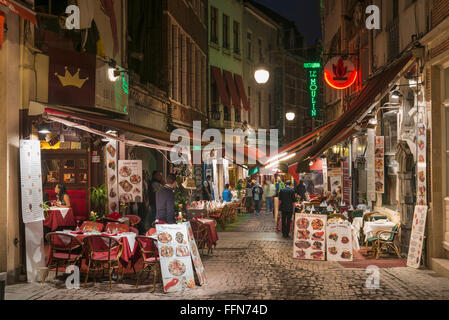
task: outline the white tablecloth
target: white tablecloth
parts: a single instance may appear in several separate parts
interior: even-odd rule
[[[134,232],[129,232],[125,233],[122,233],[117,236],[113,236],[111,237],[117,240],[122,239],[120,238],[126,237],[128,241],[128,242],[131,252],[133,252],[135,247],[136,235]]]
[[[365,222],[364,229],[363,231],[366,239],[370,238],[375,237],[377,232],[381,230],[391,231],[394,227],[395,223],[391,222],[377,221],[373,222]],[[390,235],[386,235],[387,238]]]
[[[65,208],[55,207],[51,207],[50,210],[59,211],[60,211],[61,215],[64,220],[67,214],[70,209],[71,208]]]

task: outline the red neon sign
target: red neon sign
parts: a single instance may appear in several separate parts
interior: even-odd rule
[[[326,64],[324,74],[324,78],[327,84],[331,87],[338,90],[342,90],[347,88],[353,85],[357,78],[358,73],[353,64],[350,60],[345,60],[341,57],[335,57]]]

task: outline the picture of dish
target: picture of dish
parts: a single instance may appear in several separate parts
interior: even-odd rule
[[[140,176],[136,174],[134,176],[133,174],[130,178],[130,182],[133,184],[137,184],[141,182],[142,181]]]
[[[384,167],[384,160],[382,159],[376,159],[375,162],[375,168],[378,169],[383,169]]]
[[[119,170],[119,174],[123,177],[128,177],[130,176],[132,172],[131,168],[127,167],[128,166],[124,166]]]
[[[107,151],[110,155],[110,156],[114,158],[116,153],[116,152],[115,148],[111,145],[109,144],[107,147]]]
[[[167,246],[162,246],[160,249],[160,253],[162,257],[169,258],[173,256],[174,254],[174,252],[173,247]]]
[[[110,208],[112,212],[116,212],[117,208],[117,202],[116,204],[115,202],[111,204],[110,207]]]
[[[345,236],[343,237],[342,237],[341,241],[344,245],[345,244],[349,243],[349,238]]]
[[[418,143],[418,147],[420,151],[424,151],[425,147],[425,144],[423,140],[419,140]]]
[[[381,158],[384,154],[384,149],[382,148],[377,148],[375,152],[375,154],[378,158],[380,156]]]
[[[112,175],[109,179],[109,183],[112,184],[114,184],[116,180],[116,176],[114,175]]]
[[[179,244],[183,244],[184,239],[184,235],[180,232],[177,232],[176,235],[176,240]]]
[[[323,237],[324,233],[325,232],[317,232],[313,234],[312,235],[312,240],[317,240],[324,241]]]
[[[341,255],[341,258],[346,259],[351,259],[352,255],[352,253],[350,251],[346,250],[344,250]]]
[[[312,246],[312,249],[315,250],[321,250],[323,246],[323,243],[318,241],[315,241]]]
[[[142,201],[141,197],[140,196],[136,196],[134,200],[134,202],[141,203]]]
[[[194,256],[198,256],[198,251],[196,245],[193,243],[191,243],[191,248],[193,257]]]
[[[116,165],[115,161],[113,160],[109,160],[109,162],[108,167],[113,170],[115,171]]]
[[[187,287],[191,289],[194,289],[195,287],[195,283],[194,279],[191,279],[187,280]]]
[[[312,221],[312,226],[313,230],[321,230],[323,229],[323,225],[324,225],[322,220],[318,219],[316,219]]]
[[[376,175],[377,179],[382,180],[384,179],[384,171],[376,171]]]
[[[418,158],[420,163],[425,163],[425,159],[423,155],[419,155],[419,157]]]
[[[131,184],[126,180],[124,180],[119,183],[119,184],[122,189],[126,192],[130,192],[131,191],[133,187],[132,184]]]
[[[424,186],[420,186],[419,189],[419,193],[422,197],[423,196],[426,194],[426,187]]]
[[[297,258],[305,258],[306,252],[303,250],[297,250],[296,253],[297,254]]]
[[[310,236],[310,232],[307,230],[298,230],[297,233],[297,238],[301,240],[308,240]]]
[[[193,259],[193,261],[194,265],[197,270],[201,269],[203,265],[202,266],[201,260],[197,257]]]
[[[115,191],[113,190],[115,189],[111,189],[110,193],[109,194],[110,199],[111,198],[115,198],[117,195]]]
[[[306,229],[308,228],[310,224],[309,225],[309,220],[305,218],[300,218],[302,219],[297,220],[297,225],[298,229]]]
[[[179,257],[186,257],[190,256],[190,254],[189,250],[187,246],[177,246],[176,249],[176,255]]]
[[[311,244],[307,241],[297,241],[296,243],[295,241],[295,246],[300,249],[307,249],[311,247]]]
[[[167,232],[163,232],[158,235],[158,241],[162,243],[170,243],[172,240],[172,236]]]
[[[421,182],[425,182],[426,178],[425,172],[424,171],[420,171],[418,174],[419,180]]]
[[[135,194],[140,194],[140,192],[141,192],[139,188],[135,188],[133,192]]]
[[[422,126],[422,125],[418,127],[419,133],[419,135],[424,135],[425,133],[425,126]]]
[[[179,276],[183,275],[186,271],[186,267],[184,263],[180,261],[175,259],[176,260],[171,261],[168,266],[169,273],[175,276]]]
[[[328,250],[329,253],[333,255],[336,255],[338,253],[338,249],[335,247],[329,247]]]
[[[320,260],[323,259],[324,255],[324,252],[322,251],[318,251],[313,253],[312,252],[311,257],[316,260]]]
[[[331,240],[336,241],[338,240],[338,235],[335,233],[330,233],[328,238]]]
[[[381,182],[376,182],[376,191],[379,192],[383,191],[383,183]]]

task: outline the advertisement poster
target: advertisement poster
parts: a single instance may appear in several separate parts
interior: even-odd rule
[[[366,155],[367,163],[366,161],[367,173],[367,201],[376,201],[375,174],[375,161],[374,157],[375,151],[375,129],[367,129],[367,150]]]
[[[327,158],[323,158],[325,159],[322,159],[322,163],[323,177],[323,184],[324,190],[325,192],[329,191],[328,184],[328,173],[327,162]]]
[[[108,206],[109,214],[113,212],[119,212],[119,197],[118,192],[117,169],[117,140],[110,140],[106,147],[106,155],[107,173],[106,178],[107,176],[108,196]]]
[[[164,292],[173,292],[194,289],[195,285],[192,263],[186,224],[167,225],[169,224],[162,225],[158,224],[156,227],[162,277],[164,288]]]
[[[122,202],[128,203],[129,202],[142,202],[142,160],[118,160],[118,180],[120,200]]]
[[[420,123],[417,127],[417,140],[418,138],[417,147],[418,168],[417,183],[417,204],[421,206],[427,205],[427,183],[426,170],[427,172],[426,159],[427,156],[426,151],[427,137],[426,132],[426,128],[425,124]]]
[[[191,227],[190,222],[188,222],[184,224],[186,226],[187,230],[188,237],[189,243],[189,247],[191,255],[195,269],[199,282],[201,286],[207,284],[207,279],[205,273],[205,269],[202,262],[199,252],[198,248],[195,241],[193,231]]]
[[[327,244],[327,261],[353,261],[352,240],[352,231],[351,224],[347,221],[343,223],[332,223],[328,224],[326,229],[327,235],[326,234]]]
[[[337,192],[338,187],[341,187],[341,176],[330,176],[329,180],[330,182],[330,189],[332,193]]]
[[[326,231],[327,215],[303,214],[297,213],[295,217],[294,233],[293,256],[295,258],[307,260],[319,260],[324,261],[325,259]]]
[[[40,142],[39,140],[20,140],[20,162],[21,182],[22,204],[22,213],[23,223],[28,223],[41,221],[45,220],[44,216],[43,207],[42,178]]]
[[[384,172],[385,174],[385,162],[384,164],[385,159],[384,138],[383,136],[377,136],[375,139],[375,187],[376,193],[381,193],[382,195],[385,191]]]
[[[416,206],[414,216],[412,230],[409,247],[408,257],[407,262],[407,266],[414,268],[419,268],[421,260],[422,254],[424,237],[425,233],[425,229],[427,214],[428,206]]]
[[[351,202],[351,201],[352,180],[350,174],[349,161],[344,161],[343,164],[343,191],[343,201],[348,207]]]

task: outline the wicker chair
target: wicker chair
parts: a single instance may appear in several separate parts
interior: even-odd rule
[[[50,254],[47,267],[51,268],[56,267],[56,272],[55,279],[58,275],[58,270],[60,266],[77,265],[80,269],[82,260],[83,250],[83,245],[81,241],[74,236],[68,234],[56,233],[49,233],[45,236],[50,246]]]
[[[153,274],[153,293],[156,288],[156,284],[158,280],[161,282],[162,278],[160,266],[160,260],[158,251],[153,239],[149,237],[145,236],[139,236],[135,238],[141,250],[143,261],[143,266],[141,270],[138,274],[136,284],[136,288],[138,288],[141,277],[144,272],[148,272],[148,275]]]
[[[112,289],[112,273],[120,268],[120,259],[123,247],[121,243],[112,237],[100,235],[92,235],[94,236],[89,236],[84,239],[84,245],[87,250],[88,267],[85,280],[84,287],[86,287],[90,271],[94,271],[94,284],[96,281],[96,271],[108,271],[109,277],[110,289]]]
[[[341,219],[347,221],[345,220],[349,220],[343,215],[338,213],[332,213],[334,214],[330,214],[328,217],[328,221],[332,219]]]
[[[194,219],[190,221],[192,229],[197,246],[198,250],[200,251],[201,255],[204,255],[204,248],[205,250],[207,246],[208,232],[208,228],[202,223]],[[210,249],[208,252],[209,253]]]
[[[362,233],[362,243],[365,243],[365,246],[368,246],[368,239],[365,239],[365,236],[363,232],[365,225],[366,222],[371,222],[369,221],[384,219],[388,219],[388,215],[377,212],[368,212],[370,213],[366,213],[363,217],[362,228],[361,227]]]
[[[400,228],[397,224],[391,231],[383,230],[378,231],[375,237],[367,239],[367,243],[371,242],[372,246],[373,256],[375,256],[377,261],[379,259],[382,249],[386,249],[387,254],[388,252],[389,254],[391,249],[398,257],[400,259],[402,258],[400,254],[399,248],[397,242]],[[387,237],[382,237],[383,235],[387,235]]]
[[[135,227],[142,221],[141,217],[140,217],[136,215],[124,215],[126,216],[124,217],[129,219],[129,222],[131,227]]]
[[[224,231],[225,229],[225,220],[227,216],[229,213],[230,207],[229,205],[225,205],[222,209],[214,213],[209,215],[209,218],[215,219],[220,226],[221,226]]]

